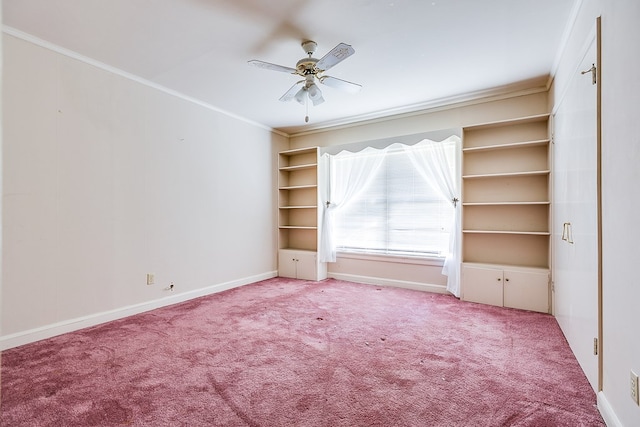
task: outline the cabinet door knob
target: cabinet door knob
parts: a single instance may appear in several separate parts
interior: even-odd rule
[[[497,278],[497,281],[501,281],[502,279],[501,278]]]
[[[505,278],[505,281],[508,282],[509,280],[509,278]]]

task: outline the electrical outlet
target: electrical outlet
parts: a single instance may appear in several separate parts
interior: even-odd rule
[[[154,283],[155,277],[154,279],[154,274],[147,274],[146,278],[147,282],[147,285],[153,285]]]
[[[639,396],[639,384],[638,375],[631,371],[630,374],[630,394],[632,398],[636,405],[640,405]]]

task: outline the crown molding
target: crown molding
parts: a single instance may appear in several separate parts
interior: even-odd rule
[[[288,137],[289,135],[281,131],[230,112],[198,99],[168,88],[149,80],[96,60],[42,39],[9,26],[3,24],[2,29],[3,33],[35,45],[57,53],[81,62],[146,86],[188,102],[192,103],[207,109],[224,115],[228,117],[283,136]]]
[[[226,116],[279,135],[288,138],[301,136],[381,122],[454,108],[548,91],[553,81],[553,74],[498,87],[446,97],[414,104],[368,113],[320,123],[313,127],[290,127],[274,128],[230,112],[198,99],[184,94],[141,77],[72,51],[9,26],[3,25],[2,32],[6,34],[122,77]],[[572,14],[572,18],[563,38],[564,45],[570,33],[583,0],[576,0]],[[561,57],[565,47],[561,47],[558,53],[556,61]]]
[[[463,107],[472,105],[544,92],[548,91],[552,81],[549,75],[536,78],[494,88],[471,92],[405,106],[351,117],[322,123],[311,129],[307,128],[299,131],[295,129],[279,129],[285,132],[291,137],[296,137],[359,126],[399,119],[450,109]]]

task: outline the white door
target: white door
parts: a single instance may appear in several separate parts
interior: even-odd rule
[[[480,266],[475,266],[463,264],[462,271],[462,300],[492,305],[503,306],[503,270],[500,268],[496,268]]]
[[[598,271],[597,164],[597,86],[593,84],[590,70],[596,62],[596,50],[595,35],[585,43],[585,54],[572,77],[565,93],[556,95],[561,97],[554,113],[553,171],[553,246],[552,251],[554,313],[564,334],[594,390],[598,388],[598,359],[593,350],[594,338],[598,337]]]
[[[296,276],[298,279],[313,280],[317,280],[317,252],[298,252],[296,258],[297,262],[296,269]]]
[[[285,277],[296,278],[296,268],[297,264],[296,259],[296,255],[295,251],[287,250],[280,250],[278,257],[278,275],[281,277]]]
[[[549,312],[549,274],[548,270],[535,271],[531,270],[526,271],[514,269],[504,269],[504,292],[503,292],[504,306],[508,307],[547,313]]]

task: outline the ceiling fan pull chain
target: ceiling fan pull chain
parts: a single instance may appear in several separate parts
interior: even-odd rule
[[[308,96],[305,96],[305,104],[306,110],[305,123],[308,123],[309,121],[309,100]]]

